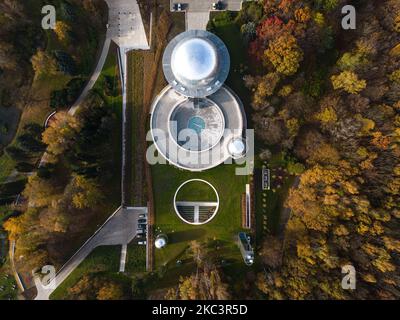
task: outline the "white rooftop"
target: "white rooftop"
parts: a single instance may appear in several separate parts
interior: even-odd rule
[[[215,71],[217,67],[217,54],[215,46],[207,40],[199,38],[193,38],[184,41],[175,48],[172,54],[171,68],[175,76],[182,82],[186,82],[186,80],[193,81],[200,81],[209,78]]]
[[[240,157],[244,155],[246,149],[245,144],[242,139],[238,138],[236,138],[229,143],[228,148],[229,153],[234,157]]]
[[[161,237],[155,240],[155,247],[159,249],[164,248],[162,247],[166,246],[166,240],[163,238]]]

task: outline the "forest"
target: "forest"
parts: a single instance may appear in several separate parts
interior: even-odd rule
[[[262,258],[268,269],[257,276],[257,286],[268,299],[399,299],[399,271],[400,235],[399,229],[400,185],[400,2],[394,0],[380,1],[350,1],[355,6],[357,14],[357,29],[344,31],[341,26],[341,7],[349,1],[326,0],[312,1],[268,1],[263,2],[263,16],[254,29],[250,29],[251,20],[242,26],[242,30],[253,35],[248,48],[255,72],[245,77],[246,86],[253,92],[252,105],[254,112],[252,117],[257,135],[270,150],[282,150],[303,165],[299,186],[291,189],[285,204],[292,210],[283,241],[268,237],[263,245]],[[357,290],[342,290],[341,285],[341,268],[345,265],[353,265],[357,273]]]

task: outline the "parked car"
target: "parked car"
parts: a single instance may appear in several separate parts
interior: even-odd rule
[[[146,224],[147,223],[147,219],[138,219],[138,223],[141,224]]]
[[[138,224],[138,229],[142,229],[146,230],[147,225],[145,224]]]
[[[215,10],[221,10],[223,9],[223,5],[222,1],[217,1],[219,2],[214,2],[212,5],[212,9]]]
[[[145,238],[145,234],[137,234],[136,237],[138,239],[144,239]]]
[[[139,214],[138,218],[141,219],[146,219],[147,218],[146,214]]]
[[[182,11],[183,6],[182,5],[181,3],[175,3],[173,7],[174,11]]]
[[[137,230],[137,234],[139,235],[143,235],[147,232],[145,231],[147,230],[143,229],[138,228]]]
[[[138,245],[146,245],[146,241],[140,241],[139,240]]]

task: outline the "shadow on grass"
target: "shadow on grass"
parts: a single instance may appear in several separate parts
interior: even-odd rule
[[[199,229],[194,229],[182,231],[175,232],[168,235],[169,239],[170,239],[170,243],[177,243],[191,241],[201,239],[206,233],[207,232],[203,229],[197,228]]]

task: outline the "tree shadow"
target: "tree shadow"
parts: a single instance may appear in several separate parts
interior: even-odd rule
[[[168,237],[170,241],[170,243],[175,243],[191,241],[196,240],[201,238],[205,235],[206,231],[204,229],[196,228],[198,229],[193,229],[184,231],[180,231],[168,234]]]

